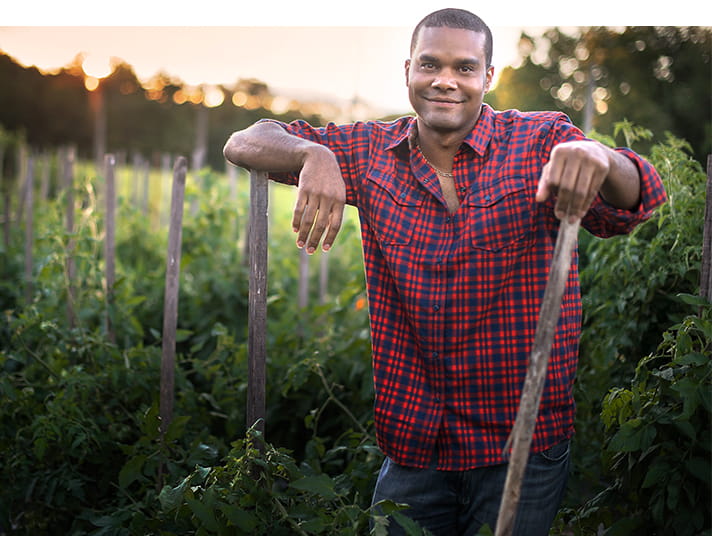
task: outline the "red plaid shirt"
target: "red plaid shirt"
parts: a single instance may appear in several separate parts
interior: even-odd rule
[[[502,449],[514,423],[558,227],[552,200],[539,205],[534,199],[541,170],[555,144],[585,138],[561,113],[496,112],[484,104],[480,119],[455,156],[453,170],[461,207],[450,215],[436,175],[413,141],[417,128],[413,117],[405,117],[389,123],[372,122],[314,128],[300,121],[284,126],[290,133],[328,146],[337,156],[346,185],[347,202],[359,208],[372,334],[376,431],[381,450],[399,464],[425,468],[435,459],[440,470],[461,470],[505,462]],[[581,312],[577,259],[575,253],[552,351],[532,447],[537,453],[573,435],[574,412],[572,390],[577,362]],[[642,182],[641,206],[635,211],[618,210],[597,199],[581,224],[599,237],[627,233],[667,198],[660,180],[651,165],[629,150],[619,148],[638,166]],[[295,184],[297,176],[273,175],[275,180]]]

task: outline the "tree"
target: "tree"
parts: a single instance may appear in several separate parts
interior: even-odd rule
[[[585,131],[611,132],[613,124],[626,119],[636,124],[642,124],[659,133],[666,131],[691,143],[696,159],[703,162],[712,150],[712,135],[709,119],[712,115],[712,62],[712,29],[701,27],[629,27],[622,29],[596,27],[579,29],[573,33],[567,33],[557,28],[549,29],[538,37],[522,33],[519,47],[522,60],[520,66],[504,68],[497,86],[487,98],[497,108],[519,108],[523,110],[554,109],[564,111]]]

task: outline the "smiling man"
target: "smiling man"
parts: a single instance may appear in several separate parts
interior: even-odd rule
[[[584,228],[601,237],[629,232],[666,199],[656,170],[629,149],[611,149],[587,138],[562,113],[497,111],[482,103],[493,77],[491,32],[482,20],[468,11],[447,8],[427,15],[414,30],[404,76],[416,117],[316,128],[299,120],[288,125],[265,120],[232,135],[224,147],[225,158],[236,165],[270,171],[272,179],[298,186],[293,222],[298,245],[313,253],[323,236],[323,248],[328,251],[340,227],[345,202],[359,208],[372,337],[375,396],[374,415],[379,445],[386,457],[374,489],[374,505],[385,498],[412,506],[406,513],[436,535],[474,535],[485,522],[494,528],[506,475],[505,443],[514,423],[560,219],[581,217]],[[565,489],[574,415],[572,388],[576,370],[581,308],[577,266],[575,257],[564,296],[517,515],[515,533],[528,536],[547,535]],[[402,534],[400,527],[392,525],[390,534]]]

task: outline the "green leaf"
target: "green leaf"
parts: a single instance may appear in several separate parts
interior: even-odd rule
[[[165,486],[161,491],[158,498],[164,511],[170,511],[176,509],[182,504],[184,492],[190,483],[191,475],[189,475],[181,481],[181,483],[177,487]]]
[[[686,304],[699,307],[709,306],[710,302],[701,296],[683,293],[678,293],[676,296],[683,302]]]
[[[697,478],[709,486],[710,484],[712,472],[712,467],[709,459],[694,457],[687,461],[685,465],[690,474]]]
[[[146,455],[138,455],[128,460],[122,468],[119,474],[119,484],[120,488],[125,489],[133,482],[140,479],[142,476],[141,470],[146,459]]]
[[[291,488],[316,494],[326,499],[332,499],[336,497],[336,494],[334,490],[334,481],[327,475],[322,474],[314,476],[308,476],[290,483]]]
[[[417,522],[410,518],[400,512],[394,512],[392,515],[393,519],[404,529],[407,536],[423,536],[424,534],[428,534]]]
[[[690,352],[692,353],[685,354],[675,358],[673,362],[674,364],[682,366],[689,365],[696,366],[700,366],[704,365],[710,361],[710,357],[703,354],[699,352]]]
[[[299,524],[300,528],[308,534],[317,534],[323,531],[326,527],[325,521],[320,518],[314,518]]]
[[[258,519],[252,514],[235,506],[226,504],[222,504],[219,509],[231,523],[237,527],[242,531],[246,533],[253,533],[257,527],[258,523]]]
[[[608,448],[609,451],[628,452],[632,452],[640,449],[641,445],[641,436],[639,428],[640,420],[638,419],[634,419],[624,423],[611,439]]]
[[[193,330],[181,329],[177,329],[176,332],[176,342],[183,342],[189,338],[193,334]]]
[[[176,440],[184,435],[186,425],[190,419],[190,416],[179,416],[172,419],[165,434],[165,441],[171,441]]]
[[[670,469],[669,465],[665,463],[655,462],[648,471],[643,482],[641,486],[643,489],[651,487],[657,484],[669,473]]]
[[[219,527],[217,520],[215,517],[213,510],[204,504],[199,500],[187,497],[186,498],[186,502],[192,511],[199,520],[202,526],[208,530],[213,532],[217,532]]]

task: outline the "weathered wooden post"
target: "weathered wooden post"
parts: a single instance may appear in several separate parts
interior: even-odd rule
[[[163,202],[164,190],[164,183],[168,183],[171,178],[171,154],[166,153],[161,156],[161,174],[160,179],[158,182],[158,192],[157,196],[158,202],[158,207],[156,225],[162,227],[167,224],[167,216],[169,212],[165,210],[165,203]]]
[[[185,157],[177,157],[174,168],[171,203],[171,209],[165,282],[164,309],[160,387],[160,426],[161,438],[164,437],[172,419],[174,398],[175,352],[178,306],[181,253],[182,227],[184,196],[187,168],[187,163]]]
[[[116,226],[115,219],[116,202],[115,181],[115,159],[114,155],[110,154],[104,157],[104,171],[106,183],[105,188],[106,212],[106,218],[105,226],[106,228],[104,246],[105,246],[105,275],[106,287],[105,291],[106,303],[106,326],[107,338],[111,343],[115,343],[115,332],[113,327],[112,318],[114,306],[115,266],[115,230]]]
[[[268,227],[268,198],[269,194],[267,173],[253,170],[250,174],[250,210],[248,239],[249,247],[249,302],[248,337],[248,383],[247,406],[247,428],[254,427],[264,434],[266,405],[265,397],[266,375],[267,291]]]
[[[3,199],[3,242],[6,253],[9,249],[10,239],[11,206],[11,180],[5,176],[4,171],[5,143],[0,143],[0,193],[2,193]]]
[[[710,301],[712,301],[712,155],[708,155],[707,166],[706,199],[703,234],[702,260],[701,267],[700,290],[700,295]]]
[[[328,291],[329,260],[329,256],[326,252],[322,251],[320,255],[320,266],[319,289],[320,302],[323,306],[326,302]]]
[[[32,275],[33,271],[33,198],[34,176],[34,155],[29,155],[27,161],[27,172],[25,184],[25,193],[24,200],[26,213],[25,228],[25,259],[25,301],[27,305],[31,302],[33,293],[33,279]]]
[[[45,151],[42,156],[42,166],[40,187],[39,194],[39,198],[40,202],[44,202],[48,199],[50,187],[51,163],[52,158],[49,152]]]
[[[75,287],[76,271],[76,265],[73,253],[75,245],[74,230],[75,203],[74,198],[74,147],[68,147],[62,152],[62,156],[58,161],[63,163],[62,176],[66,199],[66,231],[68,238],[66,252],[66,259],[65,264],[67,283],[67,320],[70,328],[76,327],[76,318],[74,309],[74,305],[76,297]]]
[[[150,180],[150,175],[151,163],[149,159],[146,159],[143,163],[143,168],[142,199],[141,203],[142,213],[145,218],[148,218],[149,212],[149,202]]]
[[[304,309],[308,306],[309,296],[309,255],[307,255],[306,247],[299,250],[299,266],[298,289],[298,306],[300,309]]]
[[[562,297],[566,286],[573,250],[575,246],[580,225],[580,218],[570,223],[567,216],[561,223],[542,302],[538,321],[517,417],[505,449],[512,448],[503,495],[495,530],[495,536],[508,536],[513,533],[522,480],[529,457],[531,443],[546,375],[549,357],[560,313]]]

